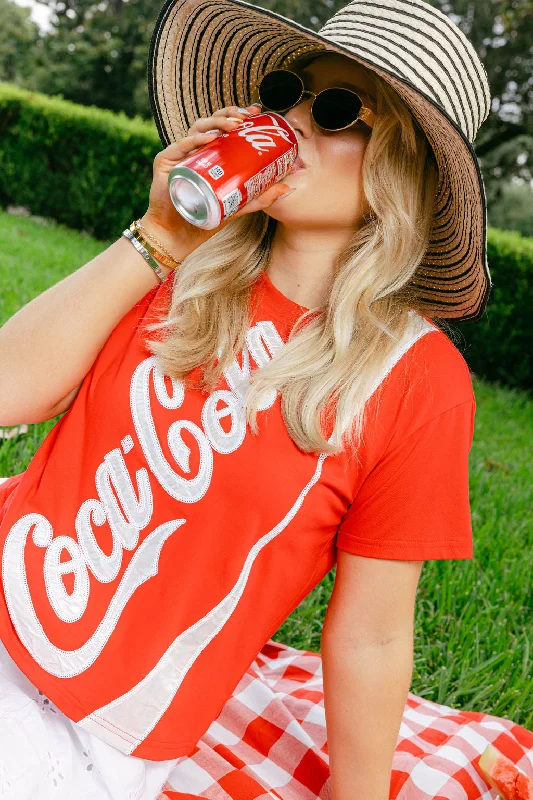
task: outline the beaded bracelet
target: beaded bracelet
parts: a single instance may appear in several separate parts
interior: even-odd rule
[[[176,261],[163,245],[153,238],[164,253],[157,249],[147,240],[150,235],[146,230],[146,237],[142,235],[139,229],[143,227],[138,220],[132,222],[129,228],[122,232],[132,243],[159,277],[161,282],[167,277],[155,259],[165,266],[171,269],[176,269],[183,263]]]
[[[130,230],[141,243],[157,261],[170,269],[174,269],[180,266],[181,262],[176,261],[170,253],[158,242],[159,249],[156,249],[151,241],[154,237],[146,232],[146,236],[141,233],[141,228],[140,221],[133,221],[130,226]]]
[[[161,254],[165,255],[167,258],[163,263],[171,268],[175,268],[180,265],[181,262],[177,262],[172,255],[156,237],[151,233],[141,224],[140,220],[136,220],[134,224],[137,229],[145,234],[143,235],[158,248]]]

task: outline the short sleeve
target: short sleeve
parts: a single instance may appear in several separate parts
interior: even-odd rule
[[[366,477],[337,530],[336,543],[338,549],[368,557],[403,560],[453,559],[473,559],[473,544],[469,490],[469,476],[468,461],[474,433],[475,402],[474,398],[441,413],[424,424],[383,456]]]

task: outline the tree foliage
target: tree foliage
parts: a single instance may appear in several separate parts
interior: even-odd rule
[[[35,66],[38,53],[38,46],[40,38],[38,25],[30,19],[31,13],[30,9],[16,5],[8,0],[0,0],[0,18],[3,22],[0,26],[0,81],[15,83],[21,85],[32,76]]]
[[[30,77],[18,84],[51,95],[60,95],[66,99],[85,105],[93,105],[115,111],[123,111],[129,116],[138,115],[148,120],[152,116],[148,98],[146,71],[150,38],[161,4],[156,0],[105,0],[96,4],[89,0],[45,0],[44,4],[52,10],[51,22],[53,29],[42,37],[36,67]]]

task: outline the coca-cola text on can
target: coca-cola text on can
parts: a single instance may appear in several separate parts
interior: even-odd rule
[[[192,224],[198,227],[211,230],[216,228],[254,198],[285,177],[293,165],[298,155],[298,145],[295,131],[285,118],[275,112],[266,112],[250,116],[241,125],[206,144],[171,169],[168,180],[169,191],[173,204],[181,215]]]

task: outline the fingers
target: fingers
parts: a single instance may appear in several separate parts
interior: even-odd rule
[[[232,116],[238,116],[243,114],[243,112],[249,112],[252,114],[256,113],[261,110],[261,106],[257,105],[250,105],[252,106],[244,107],[230,106],[220,109],[213,111],[213,116],[217,115]],[[249,114],[244,113],[244,117],[248,116]]]
[[[155,156],[161,161],[166,159],[171,160],[180,159],[210,141],[215,139],[218,133],[230,131],[239,126],[248,116],[259,113],[262,108],[258,105],[252,105],[245,108],[240,108],[236,106],[229,106],[216,111],[212,116],[199,118],[189,129],[187,135],[172,143]]]
[[[217,134],[197,133],[180,138],[178,141],[169,144],[164,150],[157,153],[153,164],[163,166],[168,162],[175,162],[181,159],[193,151],[199,148],[210,141],[215,139]]]
[[[241,209],[236,214],[232,215],[232,219],[250,213],[260,210],[264,210],[268,208],[282,196],[294,188],[285,183],[278,182],[248,203]]]
[[[257,114],[261,109],[261,105],[253,105],[246,107],[229,106],[214,111],[212,116],[232,116],[245,118],[251,114]]]
[[[228,106],[214,112],[212,116],[198,118],[189,130],[189,135],[199,132],[206,132],[212,129],[219,129],[225,131],[232,130],[243,122],[247,117],[260,111],[260,106],[250,106],[246,108],[240,108],[236,106]]]

